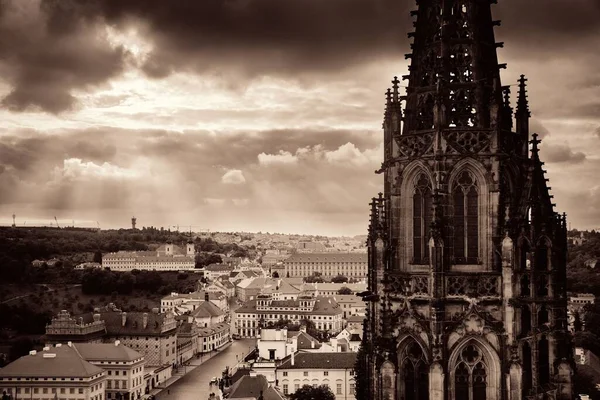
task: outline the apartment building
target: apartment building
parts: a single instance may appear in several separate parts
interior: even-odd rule
[[[195,270],[195,248],[193,242],[188,242],[185,248],[168,243],[160,247],[155,251],[120,251],[103,255],[102,260],[102,267],[109,268],[113,271],[149,270],[162,271]]]
[[[57,343],[56,347],[44,347],[43,351],[30,351],[28,355],[21,357],[0,370],[0,393],[5,393],[15,399],[41,400],[46,399],[71,400],[104,400],[107,377],[107,371],[83,359],[74,347]]]
[[[328,386],[335,395],[336,400],[355,400],[355,383],[354,366],[356,359],[356,352],[331,352],[327,353],[319,352],[298,352],[293,353],[276,368],[276,379],[280,387],[285,395],[290,395],[296,392],[300,388],[305,385],[317,386],[324,385]]]
[[[341,332],[343,311],[334,299],[329,297],[320,297],[300,296],[294,300],[274,300],[270,294],[257,295],[257,299],[248,301],[234,313],[234,331],[243,337],[256,337],[259,331],[259,327],[268,327],[280,320],[288,320],[298,325],[304,318],[314,322],[317,329],[333,333]]]
[[[304,277],[312,275],[316,272],[320,273],[325,277],[332,277],[342,275],[350,278],[365,277],[367,274],[367,253],[332,253],[298,253],[292,254],[289,258],[284,261],[285,271],[286,277]]]
[[[106,371],[106,399],[137,400],[145,393],[144,366],[145,362],[142,354],[127,347],[118,340],[113,343],[79,343],[71,345],[79,354],[86,361]]]

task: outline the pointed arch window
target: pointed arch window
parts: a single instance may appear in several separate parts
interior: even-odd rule
[[[469,400],[486,400],[487,392],[487,368],[485,364],[481,353],[477,347],[473,345],[467,345],[461,353],[458,363],[455,370],[454,384],[455,388],[455,398]]]
[[[454,258],[456,264],[475,264],[479,263],[479,195],[476,180],[470,172],[464,171],[458,177],[453,187],[453,192],[454,238],[453,242],[454,248]]]
[[[415,341],[411,341],[405,348],[401,355],[402,376],[403,384],[401,387],[403,392],[401,398],[419,400],[429,400],[429,394],[428,386],[429,378],[429,373],[426,361],[422,349]]]
[[[430,227],[432,220],[432,195],[431,182],[425,174],[421,174],[416,181],[413,197],[413,264],[427,264],[429,261],[429,254],[428,243],[430,231]]]

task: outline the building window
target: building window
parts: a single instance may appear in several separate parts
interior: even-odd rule
[[[286,396],[288,393],[288,384],[283,384],[283,392]]]
[[[486,400],[486,388],[487,376],[486,367],[483,361],[483,357],[477,348],[473,345],[469,345],[462,351],[458,365],[455,370],[455,399]]]
[[[354,383],[350,383],[349,387],[350,391],[351,394],[355,394],[355,385]]]
[[[453,240],[454,252],[454,262],[457,264],[477,264],[479,261],[479,232],[478,219],[479,196],[475,179],[467,170],[460,174],[453,187],[453,214],[454,236]]]
[[[413,263],[418,264],[427,264],[429,256],[428,245],[430,226],[432,219],[432,193],[430,180],[425,174],[421,174],[416,181],[413,197]]]
[[[328,376],[328,371],[324,371],[324,376]]]
[[[308,371],[304,371],[303,376],[307,377],[308,375]]]
[[[288,376],[288,372],[286,371],[284,371],[283,374],[284,377],[287,377]]]
[[[404,397],[417,400],[425,400],[429,399],[428,382],[428,376],[429,372],[425,360],[422,348],[414,340],[406,346],[401,354],[401,362],[403,374],[402,378],[404,382]]]
[[[341,393],[342,395],[342,383],[337,383],[336,386],[336,394],[340,395]]]

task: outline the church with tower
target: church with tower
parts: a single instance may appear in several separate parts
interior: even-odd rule
[[[411,46],[409,73],[401,78],[406,82],[406,92],[401,94],[400,81],[395,77],[388,92],[384,116],[384,161],[379,172],[384,178],[383,193],[372,200],[368,242],[369,256],[368,291],[361,293],[367,304],[363,341],[357,364],[357,400],[485,400],[572,399],[573,359],[567,324],[566,269],[567,243],[567,215],[556,213],[540,152],[538,136],[529,130],[530,115],[525,76],[516,83],[516,108],[512,107],[510,86],[502,86],[499,71],[507,66],[498,62],[494,28],[501,23],[493,20],[491,9],[494,0],[418,0]]]

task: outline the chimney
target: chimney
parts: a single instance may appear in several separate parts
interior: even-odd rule
[[[205,291],[205,301],[209,302],[207,301],[209,301],[209,295],[208,291]]]
[[[295,352],[292,352],[291,357],[291,365],[294,366],[295,364]]]
[[[148,313],[143,313],[143,329],[146,329],[147,328],[148,320]]]
[[[115,340],[114,344],[118,347],[120,344],[120,340]]]
[[[315,347],[315,341],[313,340],[311,340],[311,348],[314,349]]]
[[[122,326],[124,327],[126,324],[127,317],[127,313],[126,312],[122,312],[121,317],[122,315]]]

